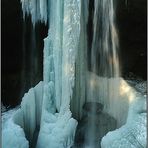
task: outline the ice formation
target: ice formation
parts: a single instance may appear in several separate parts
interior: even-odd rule
[[[80,1],[74,0],[67,0],[63,1],[53,0],[49,1],[37,0],[22,0],[22,7],[24,16],[31,14],[33,25],[40,20],[49,23],[49,29],[48,36],[45,40],[44,53],[44,82],[40,84],[40,83],[34,88],[30,89],[28,93],[24,97],[21,104],[21,107],[13,117],[13,121],[17,127],[23,128],[26,136],[22,135],[22,137],[26,137],[29,142],[29,146],[35,146],[39,148],[46,147],[59,148],[71,147],[73,143],[76,128],[77,124],[77,121],[71,117],[70,105],[70,101],[72,97],[72,90],[74,86],[75,76],[74,78],[75,70],[75,59],[77,52],[80,30]],[[4,147],[10,147],[5,145],[5,143],[8,140],[4,138]],[[36,135],[39,131],[39,135],[37,138]],[[57,109],[58,113],[55,113]],[[34,143],[35,140],[38,143]],[[12,148],[12,145],[9,146]],[[40,87],[40,89],[37,88]]]
[[[93,38],[91,58],[93,66],[92,67],[92,72],[88,72],[87,67],[87,51],[88,47],[87,34],[87,25],[89,13],[89,0],[21,0],[24,17],[30,13],[34,27],[37,21],[42,21],[49,26],[48,35],[44,40],[44,64],[43,81],[33,88],[30,89],[24,96],[22,100],[21,107],[5,122],[3,122],[2,141],[2,148],[26,148],[30,147],[45,148],[69,148],[73,145],[76,128],[78,123],[74,118],[79,119],[83,116],[82,107],[85,102],[90,101],[100,102],[105,106],[104,111],[115,117],[118,122],[118,127],[123,126],[116,130],[107,134],[101,141],[102,148],[108,148],[112,146],[113,148],[122,147],[133,147],[137,148],[141,146],[146,147],[146,127],[145,98],[141,97],[137,98],[135,90],[126,83],[123,79],[119,77],[118,44],[117,38],[118,39],[114,22],[114,15],[113,0],[95,0],[94,22],[93,26],[95,31]],[[98,52],[102,58],[98,68],[96,62],[94,61]],[[97,73],[99,67],[99,76]]]
[[[35,131],[39,128],[40,124],[41,114],[42,104],[43,86],[43,82],[40,82],[36,87],[32,88],[24,95],[20,108],[12,115],[10,119],[8,119],[6,123],[2,125],[4,125],[3,130],[3,141],[2,143],[4,148],[13,148],[13,147],[17,148],[24,147],[25,148],[29,147],[29,142],[32,143],[34,136]],[[12,144],[8,144],[7,142],[11,139],[12,139]],[[16,137],[16,139],[14,139],[14,142],[12,137]],[[4,136],[7,135],[9,135],[8,136]],[[10,138],[9,136],[10,135]]]
[[[146,119],[146,96],[141,97],[143,96],[137,94],[137,95],[134,102],[130,105],[129,111],[126,124],[120,128],[114,131],[110,132],[105,136],[103,138],[101,144],[102,148],[109,148],[107,147],[114,148],[118,148],[116,147],[125,148],[125,147],[132,148],[145,148],[147,147],[146,136],[147,136],[146,131],[146,124],[147,126]]]

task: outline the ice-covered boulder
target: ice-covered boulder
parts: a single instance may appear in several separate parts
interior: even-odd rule
[[[114,131],[110,132],[105,136],[103,138],[101,144],[102,148],[116,148],[118,147],[123,148],[127,147],[128,148],[146,148],[146,134],[147,136],[146,129],[146,124],[147,126],[146,119],[146,96],[140,96],[138,95],[135,99],[130,106],[128,114],[128,116],[126,124],[120,128]]]

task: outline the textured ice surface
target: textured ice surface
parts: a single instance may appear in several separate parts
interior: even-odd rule
[[[2,113],[2,148],[29,148],[29,144],[25,137],[25,134],[22,128],[14,123],[13,118],[13,117],[16,113],[19,108],[20,107],[16,107],[16,108],[10,110],[6,112]]]
[[[23,129],[19,126],[15,124],[14,123],[12,119],[12,118],[8,120],[7,123],[6,123],[2,125],[2,148],[29,148],[29,144],[25,137],[25,135]]]
[[[133,80],[128,80],[127,82],[138,91],[143,94],[146,94],[147,92],[147,81],[143,81],[142,79],[136,80],[137,79]]]
[[[110,132],[103,138],[101,143],[102,147],[103,148],[116,148],[118,147],[123,148],[127,147],[128,148],[146,148],[146,135],[147,137],[146,128],[146,124],[147,126],[146,119],[146,96],[141,96],[138,95],[135,99],[131,104],[129,110],[127,121],[125,125],[118,129],[112,132]]]
[[[48,147],[55,148],[69,148],[73,145],[74,135],[75,137],[75,132],[77,124],[77,122],[75,119],[71,118],[71,113],[72,112],[68,111],[63,114],[58,113],[52,114],[51,115],[48,111],[45,117],[45,112],[44,114],[45,118],[44,122],[43,122],[41,127],[37,144],[37,148],[50,148]]]

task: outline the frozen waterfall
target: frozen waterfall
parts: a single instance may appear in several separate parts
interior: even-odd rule
[[[135,142],[134,147],[146,146],[146,133],[145,129],[146,123],[146,111],[145,104],[146,98],[139,94],[124,80],[120,76],[119,51],[119,46],[118,37],[115,20],[115,9],[114,0],[27,0],[21,0],[24,19],[27,15],[31,15],[33,26],[39,21],[44,22],[48,27],[48,36],[44,39],[43,74],[43,80],[25,94],[22,100],[21,106],[11,117],[8,121],[3,123],[3,144],[3,148],[70,148],[79,148],[75,143],[78,136],[82,134],[83,140],[80,147],[88,147],[92,148],[96,147],[108,148],[112,144],[112,148],[123,147],[133,148],[131,141]],[[94,9],[92,12],[92,40],[89,44],[89,35],[87,30],[90,14],[89,9],[90,3],[93,3]],[[90,70],[88,67],[88,62],[90,58]],[[135,137],[138,132],[141,137]],[[86,126],[80,126],[86,123]],[[143,130],[140,130],[140,124]],[[135,128],[131,128],[133,124]],[[90,50],[90,55],[87,54]]]

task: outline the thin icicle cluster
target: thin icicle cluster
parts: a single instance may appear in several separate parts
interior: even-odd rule
[[[80,17],[80,33],[78,49],[76,58],[75,71],[75,88],[73,89],[74,93],[73,97],[71,101],[70,107],[74,117],[78,120],[80,120],[83,114],[83,106],[86,101],[87,96],[86,95],[86,82],[87,76],[86,78],[87,72],[87,49],[88,51],[87,42],[87,27],[89,11],[89,0],[81,0],[81,2],[79,6],[80,12],[81,12]]]
[[[47,12],[48,4],[48,0],[21,0],[23,13],[24,19],[26,14],[28,15],[31,14],[31,18],[32,18],[33,25],[35,25],[36,22],[40,20],[43,22],[47,23],[48,17],[46,16],[48,16]]]

